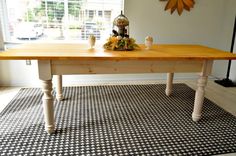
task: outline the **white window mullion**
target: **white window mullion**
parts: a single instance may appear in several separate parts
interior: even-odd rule
[[[68,37],[69,33],[68,35],[69,29],[68,23],[69,19],[68,21],[69,14],[68,7],[68,0],[64,0],[64,24],[63,22],[64,28],[64,34],[65,40],[68,40],[69,36]]]
[[[0,20],[0,50],[4,50],[5,48],[4,49],[5,45],[4,47],[4,41],[2,27],[2,25],[1,22],[2,24],[1,19]]]
[[[0,1],[0,11],[1,9],[0,16],[0,21],[1,27],[0,25],[1,30],[0,35],[0,41],[1,41],[5,42],[10,40],[9,24],[7,21],[8,21],[7,7],[6,2],[7,1],[4,0]],[[4,44],[3,42],[2,44]]]
[[[46,17],[49,17],[48,16],[48,12],[47,14],[48,10],[47,5],[47,0],[45,0],[45,13]],[[48,18],[47,18],[46,19],[46,28],[50,27],[49,26]]]

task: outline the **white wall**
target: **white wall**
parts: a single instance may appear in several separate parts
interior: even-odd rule
[[[21,60],[19,61],[1,61],[0,64],[0,84],[5,85],[11,85],[22,86],[26,85],[30,86],[31,85],[33,86],[38,83],[38,72],[37,63],[36,61],[32,61],[32,65],[30,66],[26,66],[26,62]]]
[[[138,43],[143,43],[146,36],[149,35],[154,36],[154,43],[174,43],[197,44],[204,45],[229,51],[232,34],[233,20],[235,14],[232,14],[236,7],[236,0],[197,0],[193,9],[189,12],[184,11],[180,17],[176,12],[172,15],[164,9],[166,2],[162,2],[158,0],[125,0],[125,15],[130,19],[130,27],[131,37],[134,37]],[[0,61],[0,85],[32,85],[34,86],[39,84],[37,72],[37,62],[33,61],[31,66],[26,66],[24,61]],[[123,81],[134,80],[162,79],[166,76],[162,74],[133,75],[130,74],[126,75],[98,75],[94,77],[92,76],[67,76],[65,81],[68,85],[72,83],[81,82],[88,82],[115,81],[119,80]],[[227,66],[227,61],[220,61],[214,64],[213,75],[219,77],[225,77]],[[177,78],[181,78],[185,77],[190,78],[195,77],[195,75],[187,74],[177,75]]]
[[[230,78],[235,84],[236,82],[236,69],[235,71],[236,67],[236,61],[234,61],[236,60],[232,61],[230,73]],[[234,53],[236,54],[236,41],[235,39],[233,52]]]
[[[136,38],[139,43],[143,43],[144,39],[147,35],[153,36],[156,43],[181,43],[198,44],[202,44],[214,47],[218,45],[219,33],[221,31],[222,25],[223,10],[225,5],[224,2],[228,0],[214,0],[214,2],[211,0],[197,0],[195,5],[191,12],[184,12],[180,17],[176,12],[172,15],[169,14],[171,13],[163,10],[167,2],[161,2],[157,0],[150,0],[146,1],[140,0],[125,0],[125,15],[129,18],[130,22],[130,29],[132,37]]]
[[[231,25],[234,25],[234,19],[236,15],[236,2],[235,0],[231,0],[227,5],[227,13],[225,18],[231,18],[227,21],[229,21]],[[229,76],[231,80],[235,83],[236,83],[236,61],[234,60],[231,65],[230,76]],[[226,26],[228,25],[225,25],[224,32],[226,32],[225,34],[232,37],[233,33],[233,28],[229,27]],[[236,39],[234,42],[234,46],[233,53],[236,53]],[[230,41],[227,45],[226,43],[227,47],[229,47],[231,46],[231,42]],[[223,39],[222,37],[222,41],[223,43]],[[235,6],[233,7],[230,6]]]
[[[195,5],[191,12],[184,12],[180,17],[176,12],[172,15],[169,14],[171,13],[163,10],[167,2],[161,2],[157,0],[150,0],[146,1],[142,0],[125,0],[125,13],[127,17],[129,17],[130,22],[130,26],[131,36],[135,38],[139,43],[143,43],[145,36],[149,35],[153,36],[156,43],[176,43],[195,44],[199,44],[224,50],[229,51],[230,49],[231,39],[234,19],[236,7],[236,0],[197,0]],[[213,74],[215,76],[221,78],[225,77],[227,69],[227,61],[217,61],[214,63]]]
[[[216,48],[222,49],[223,50],[230,51],[232,39],[234,22],[236,13],[236,0],[225,0],[225,4],[224,9],[222,12],[223,15],[222,22],[223,25],[221,30],[220,31],[220,35],[217,37],[220,39]],[[228,61],[219,61],[215,62],[215,67],[213,71],[214,76],[221,78],[225,78],[226,76],[228,64]],[[236,66],[232,64],[231,69],[231,74],[230,78],[236,83]]]
[[[4,41],[3,37],[2,28],[2,22],[0,18],[0,50],[4,50],[4,42],[2,41]]]

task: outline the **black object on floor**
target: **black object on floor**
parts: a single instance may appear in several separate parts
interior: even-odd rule
[[[236,85],[233,81],[228,78],[224,78],[226,79],[219,80],[215,80],[216,83],[221,85],[225,87],[236,87]]]
[[[231,64],[231,60],[229,60],[228,65],[227,71],[226,78],[221,80],[215,80],[216,83],[221,85],[225,87],[236,87],[236,83],[235,83],[231,80],[229,79]],[[235,40],[236,28],[236,17],[235,15],[234,27],[232,39],[230,52],[233,53]]]

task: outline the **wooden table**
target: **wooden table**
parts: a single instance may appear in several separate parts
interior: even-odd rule
[[[132,51],[112,51],[104,50],[102,46],[98,46],[93,49],[88,49],[88,45],[76,44],[48,44],[38,43],[36,44],[24,44],[11,49],[6,50],[0,54],[0,60],[38,60],[38,66],[39,78],[42,82],[42,90],[44,94],[42,99],[43,103],[45,122],[45,128],[48,133],[53,133],[55,130],[55,126],[53,106],[52,85],[52,76],[56,74],[58,79],[57,90],[57,99],[63,99],[62,90],[62,75],[83,74],[105,74],[128,73],[168,73],[166,89],[166,95],[169,96],[172,91],[172,84],[174,73],[196,72],[200,73],[199,80],[198,78],[194,106],[192,116],[193,121],[198,121],[201,117],[202,108],[204,97],[204,89],[207,83],[207,79],[212,70],[213,60],[225,60],[236,59],[236,55],[215,49],[197,45],[154,45],[151,50],[146,50],[144,46],[140,44],[140,49]]]

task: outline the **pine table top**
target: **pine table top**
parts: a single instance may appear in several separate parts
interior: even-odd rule
[[[204,46],[198,45],[162,44],[155,45],[149,50],[145,49],[145,45],[140,45],[139,44],[140,48],[132,51],[115,51],[107,50],[103,49],[102,45],[96,45],[94,49],[89,49],[89,46],[85,44],[75,44],[53,43],[35,43],[31,44],[22,44],[12,48],[6,50],[0,53],[0,60],[87,60],[101,59],[108,60],[130,60],[134,59],[139,60],[236,60],[236,54]]]

